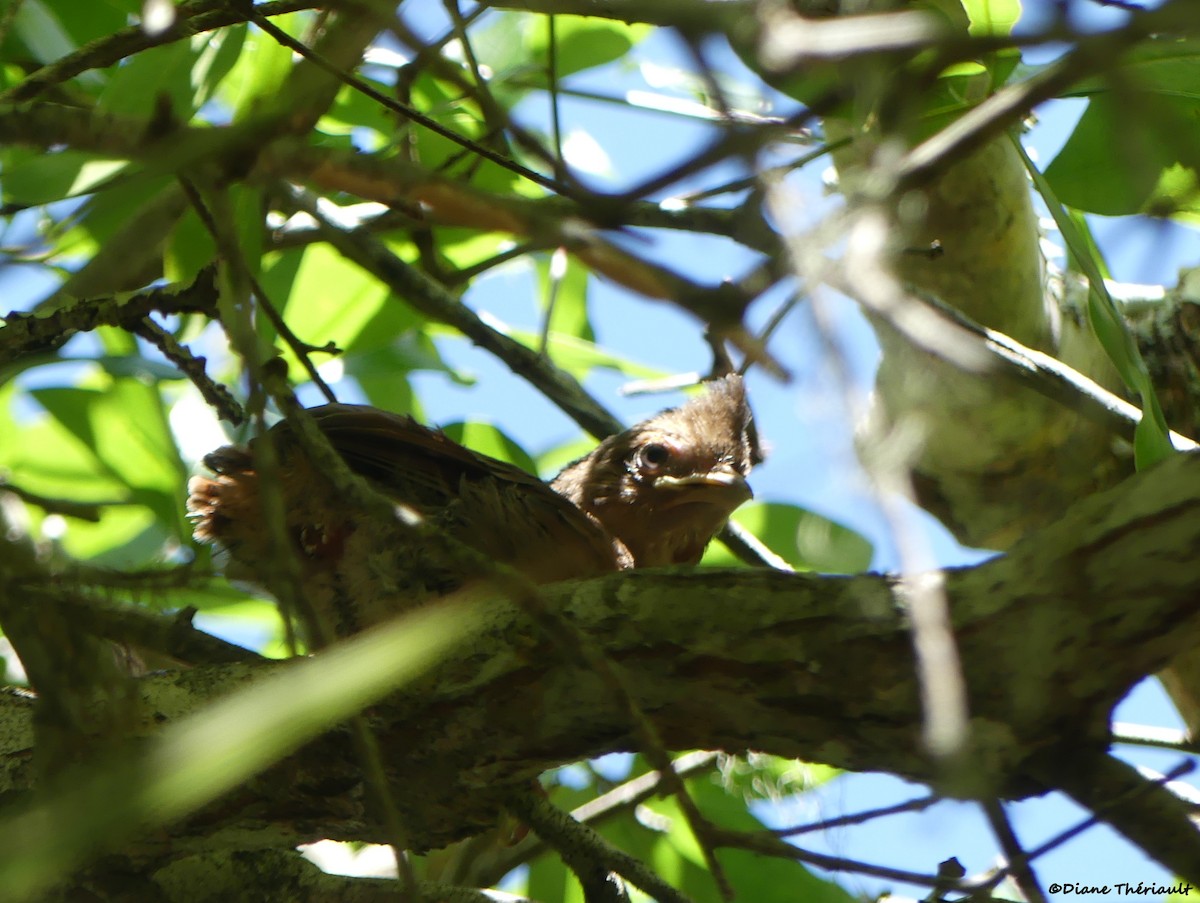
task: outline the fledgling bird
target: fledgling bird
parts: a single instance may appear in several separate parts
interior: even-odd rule
[[[677,408],[672,408],[603,441],[596,449],[569,465],[552,481],[550,486],[600,523],[608,533],[624,547],[622,562],[625,567],[649,567],[697,563],[712,538],[736,508],[753,496],[746,479],[752,467],[762,460],[756,432],[741,377],[732,374],[709,384],[708,392]]]
[[[350,467],[388,497],[424,516],[430,525],[497,562],[506,563],[538,583],[596,575],[621,568],[695,563],[731,512],[752,495],[745,478],[759,457],[752,419],[740,377],[730,376],[712,383],[707,393],[610,438],[547,484],[512,465],[469,450],[409,418],[366,406],[332,404],[309,410],[314,422]],[[304,453],[286,421],[269,431],[279,457],[278,480],[286,506],[285,531],[302,563],[308,591],[320,598],[314,604],[333,615],[338,634],[350,633],[398,611],[429,592],[448,592],[475,575],[461,573],[460,563],[411,546],[400,533],[366,522],[347,506]],[[196,521],[195,538],[227,548],[233,563],[229,573],[263,582],[272,555],[252,448],[224,447],[205,458],[215,476],[192,478],[187,508]]]

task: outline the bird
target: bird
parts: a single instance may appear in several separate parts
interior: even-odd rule
[[[536,584],[590,577],[630,568],[694,564],[734,509],[753,496],[745,477],[762,458],[741,377],[730,375],[711,382],[705,393],[604,440],[547,483],[513,465],[470,450],[408,416],[368,406],[335,403],[308,409],[312,420],[350,469],[434,530],[482,554],[485,561],[508,565]],[[354,632],[428,596],[452,591],[472,577],[453,553],[421,545],[410,531],[367,522],[309,460],[286,419],[267,431],[279,461],[273,480],[284,500],[284,534],[301,563],[306,590],[332,617],[339,635]],[[226,446],[204,457],[212,476],[192,477],[187,505],[197,541],[221,547],[229,556],[228,576],[265,584],[270,579],[273,535],[265,528],[264,495],[255,447],[261,437],[244,446]]]
[[[565,467],[549,485],[601,525],[622,548],[618,554],[622,567],[651,567],[697,564],[709,542],[736,508],[753,496],[747,480],[750,470],[763,459],[741,376],[732,374],[711,382],[706,393],[604,440],[597,448]]]

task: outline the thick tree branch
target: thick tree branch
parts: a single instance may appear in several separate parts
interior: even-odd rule
[[[828,578],[757,571],[678,574],[639,571],[545,588],[546,602],[592,639],[625,674],[635,701],[671,748],[756,749],[857,770],[881,770],[928,782],[965,798],[1018,797],[1053,789],[1060,781],[1044,764],[1084,746],[1102,754],[1111,708],[1134,683],[1200,638],[1194,549],[1200,541],[1200,457],[1180,456],[1073,507],[1059,523],[1029,536],[1004,558],[946,575],[969,698],[971,738],[967,767],[950,774],[920,746],[921,714],[906,616],[883,577]],[[415,847],[435,847],[488,827],[507,800],[547,766],[635,746],[633,725],[601,675],[564,661],[561,650],[542,640],[518,606],[495,598],[478,610],[477,641],[449,653],[431,674],[396,695],[372,715]],[[258,843],[295,843],[325,836],[367,840],[381,836],[348,788],[359,785],[357,764],[335,732],[174,830],[178,843],[246,837],[247,825],[257,825]],[[140,687],[156,722],[173,719],[238,686],[252,670],[231,666],[144,678]],[[29,703],[13,697],[0,707],[7,792],[28,788]],[[1173,850],[1192,850],[1200,863],[1200,834],[1178,838]]]

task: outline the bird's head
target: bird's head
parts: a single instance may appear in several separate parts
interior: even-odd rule
[[[609,438],[588,455],[568,466],[553,482],[553,486],[594,517],[627,548],[634,567],[697,563],[710,539],[738,506],[753,496],[745,477],[761,459],[752,418],[740,376],[732,375],[711,383],[706,393]]]

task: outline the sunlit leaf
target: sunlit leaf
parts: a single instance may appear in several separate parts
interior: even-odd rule
[[[298,661],[285,669],[261,673],[249,686],[164,729],[161,734],[115,761],[96,765],[73,782],[40,799],[34,807],[0,821],[0,883],[10,900],[28,899],[71,872],[100,838],[114,846],[136,833],[171,823],[223,794],[349,716],[423,673],[454,645],[475,632],[473,610],[469,605],[444,602],[361,634],[310,659]]]
[[[196,35],[187,41],[178,41],[148,49],[117,68],[98,100],[99,107],[111,113],[145,118],[168,116],[178,122],[186,122],[213,96],[222,80],[232,69],[240,52],[245,33],[244,26]]]
[[[58,153],[36,155],[23,160],[3,173],[4,198],[9,203],[35,205],[90,193],[131,166],[127,160],[101,158],[89,153],[65,150]]]
[[[1003,36],[1011,33],[1022,12],[1021,0],[961,0],[970,22],[969,31],[974,36]]]
[[[93,454],[101,473],[120,482],[128,491],[128,500],[148,507],[167,529],[181,535],[185,529],[180,492],[185,472],[176,447],[157,388],[135,380],[123,379],[114,382],[109,390],[94,390],[70,387],[37,389],[31,393],[55,419]]]
[[[217,94],[233,111],[235,121],[241,121],[254,115],[266,101],[275,96],[292,69],[292,51],[261,31],[251,30],[247,34],[236,63],[220,84]],[[295,37],[300,37],[309,18],[301,12],[271,17],[272,24]]]
[[[616,371],[634,379],[649,379],[660,378],[666,374],[663,370],[644,365],[607,350],[589,341],[551,331],[547,337],[547,352],[556,365],[578,379],[583,379],[593,368],[604,368]],[[527,331],[511,329],[506,331],[510,336],[532,348],[541,347],[541,337]]]
[[[1200,107],[1194,102],[1157,97],[1151,107],[1132,113],[1126,100],[1107,94],[1094,96],[1065,145],[1046,170],[1045,176],[1062,202],[1081,210],[1106,215],[1134,214],[1159,204],[1164,197],[1175,197],[1180,205],[1196,206],[1194,160],[1179,160],[1178,149],[1180,141],[1200,141],[1200,130],[1195,123]],[[1131,115],[1143,119],[1141,128],[1130,128]],[[1187,193],[1178,192],[1186,183]]]
[[[343,349],[350,348],[381,313],[390,295],[386,286],[326,245],[316,244],[268,257],[262,278],[265,290],[283,315],[292,331],[303,341],[321,347],[330,342]],[[306,378],[289,349],[285,354],[291,366],[294,380]],[[375,338],[388,333],[374,332]]]
[[[590,271],[575,258],[559,252],[549,255],[540,255],[536,265],[543,312],[543,317],[547,314],[546,307],[550,305],[550,330],[559,336],[569,336],[593,344],[595,337],[588,313],[588,291],[590,284]]]
[[[1074,261],[1089,281],[1088,311],[1089,321],[1107,355],[1128,387],[1137,392],[1140,397],[1144,415],[1137,424],[1134,441],[1135,459],[1138,469],[1143,469],[1171,455],[1173,451],[1164,414],[1157,398],[1148,369],[1128,326],[1108,292],[1097,257],[1081,224],[1062,204],[1050,182],[1034,164],[1015,135],[1012,140],[1065,241]]]
[[[811,511],[789,504],[752,502],[737,509],[732,519],[763,541],[769,548],[798,570],[851,574],[863,572],[869,568],[874,553],[871,543],[852,530]],[[728,567],[738,564],[738,560],[721,543],[713,543],[705,554],[704,565]]]
[[[478,421],[462,421],[448,424],[442,427],[442,431],[453,440],[483,454],[515,465],[532,474],[537,474],[536,465],[531,457],[513,440],[497,427],[491,424]]]
[[[650,26],[638,23],[626,23],[611,19],[566,15],[554,16],[555,45],[558,77],[562,78],[576,72],[606,64],[621,58],[653,31]],[[545,66],[549,59],[549,31],[545,17],[531,18],[525,20],[526,48],[530,58]]]
[[[831,903],[851,903],[855,898],[832,882],[816,877],[801,864],[739,850],[723,850],[719,858],[738,894],[759,903],[792,903],[799,899]],[[644,805],[659,817],[660,830],[652,861],[656,866],[675,870],[679,875],[677,886],[686,895],[699,903],[720,903],[721,896],[706,868],[702,849],[693,834],[675,798],[650,800]],[[687,780],[688,791],[707,818],[727,829],[738,831],[761,831],[765,827],[747,809],[742,799],[724,790],[708,775]]]

